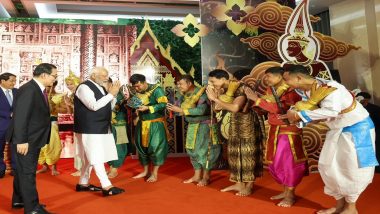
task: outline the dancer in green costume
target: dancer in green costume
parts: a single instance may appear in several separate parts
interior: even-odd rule
[[[149,168],[149,164],[153,163],[153,169],[146,182],[156,182],[158,178],[158,170],[161,165],[163,165],[168,153],[168,147],[167,132],[165,116],[165,108],[168,101],[164,91],[159,85],[148,84],[144,75],[138,74],[133,74],[130,78],[130,82],[137,93],[135,96],[138,97],[142,104],[136,110],[138,114],[139,120],[138,120],[135,132],[135,142],[137,149],[140,163],[144,168],[143,172],[133,177],[134,178],[142,178],[148,176]]]
[[[122,86],[116,96],[116,102],[113,108],[112,113],[112,119],[111,123],[113,136],[114,136],[117,150],[118,158],[117,160],[109,161],[108,164],[110,167],[108,174],[108,178],[114,178],[118,176],[118,168],[122,166],[128,154],[128,148],[127,144],[129,141],[127,135],[127,122],[126,117],[127,113],[127,109],[125,106],[125,96],[122,90],[123,88]],[[112,84],[112,80],[110,78],[109,82]]]
[[[216,122],[215,118],[211,118],[211,109],[209,100],[207,98],[204,87],[196,87],[194,84],[194,79],[189,75],[185,75],[180,77],[179,81],[177,83],[178,88],[182,95],[179,100],[178,106],[168,103],[167,108],[168,110],[179,113],[185,116],[186,121],[189,123],[188,126],[186,140],[186,149],[189,156],[195,172],[192,177],[184,181],[184,183],[190,183],[197,182],[197,186],[206,186],[210,180],[210,171],[213,167],[221,151],[221,146],[218,142],[216,130]]]

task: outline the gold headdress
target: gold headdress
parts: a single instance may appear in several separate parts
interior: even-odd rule
[[[308,45],[309,41],[305,35],[305,31],[303,23],[303,18],[302,14],[299,14],[299,16],[293,33],[289,38],[288,36],[288,41],[294,41],[299,42],[301,46],[305,46]]]
[[[68,83],[66,82],[71,81],[75,84],[74,85],[78,86],[80,83],[80,78],[75,75],[71,70],[69,73],[69,76],[65,78],[65,82]]]

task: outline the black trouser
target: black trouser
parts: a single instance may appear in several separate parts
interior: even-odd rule
[[[18,153],[16,155],[16,168],[14,176],[13,191],[12,203],[24,203],[24,213],[30,212],[39,206],[39,202],[38,193],[36,187],[36,173],[38,160],[40,152],[40,148],[36,149],[37,148],[31,148],[29,144],[28,152],[25,156]],[[17,145],[13,144],[13,149],[17,152]]]

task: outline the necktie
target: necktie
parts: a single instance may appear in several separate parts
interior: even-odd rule
[[[46,89],[44,89],[43,93],[45,100],[46,104],[50,104],[48,102],[48,93]]]
[[[6,90],[6,93],[5,94],[7,99],[10,106],[12,106],[12,102],[13,100],[10,93],[10,90]]]

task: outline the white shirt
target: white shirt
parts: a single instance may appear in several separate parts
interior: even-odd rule
[[[42,83],[40,83],[37,79],[33,78],[33,80],[37,83],[40,88],[42,93],[44,93],[45,87]]]
[[[83,84],[81,84],[78,88],[76,92],[76,95],[81,102],[89,109],[93,111],[96,111],[105,106],[110,102],[113,101],[114,97],[112,94],[108,93],[107,95],[98,100],[96,100],[94,93],[87,85]],[[101,92],[104,96],[106,92],[101,86],[90,79],[88,80],[90,81],[96,85],[96,86]],[[114,102],[111,103],[114,104]]]
[[[4,95],[6,95],[8,90],[10,95],[10,96],[12,99],[13,101],[13,96],[12,89],[6,89],[1,86],[0,86],[4,93]]]

